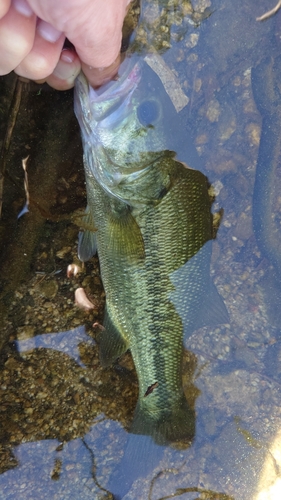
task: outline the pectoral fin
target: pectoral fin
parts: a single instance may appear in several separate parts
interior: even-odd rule
[[[120,334],[118,330],[114,325],[109,315],[107,310],[105,310],[104,323],[103,321],[104,330],[101,332],[100,337],[99,350],[100,348],[100,359],[103,366],[105,367],[110,365],[128,349],[128,344],[125,338]]]
[[[108,249],[114,256],[114,258],[125,257],[132,261],[138,261],[144,259],[145,252],[143,239],[141,231],[128,206],[124,205],[121,209],[112,211],[109,217],[106,227],[107,234],[106,237],[106,241],[108,241]]]

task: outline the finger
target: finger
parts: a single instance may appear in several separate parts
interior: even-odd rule
[[[36,16],[30,11],[23,14],[16,9],[18,5],[16,1],[13,1],[8,12],[0,21],[0,75],[6,74],[13,70],[27,55],[32,48],[35,34],[36,20]]]
[[[82,64],[82,69],[89,82],[92,87],[98,87],[110,80],[118,73],[118,69],[120,65],[121,61],[121,56],[119,53],[114,62],[109,67],[103,68],[94,68],[83,63]]]
[[[34,80],[39,80],[47,78],[54,70],[59,60],[65,38],[63,34],[48,24],[43,21],[39,20],[36,31],[33,47],[27,55],[14,70],[19,75]]]
[[[8,11],[10,7],[11,0],[0,0],[0,18],[4,17]]]
[[[100,3],[96,6],[96,11],[91,12],[91,23],[84,21],[84,30],[79,32],[78,30],[71,32],[66,31],[66,35],[74,45],[81,60],[85,64],[94,68],[106,68],[114,64],[120,52],[122,37],[122,26],[126,11],[126,7],[125,3],[116,2],[116,0],[110,0]]]
[[[60,59],[56,67],[53,72],[46,80],[49,85],[57,90],[68,90],[74,86],[74,82],[79,73],[80,73],[81,67],[80,61],[76,53],[67,49],[64,49],[61,54]]]
[[[121,48],[122,29],[123,21],[128,8],[129,0],[78,0],[59,1],[55,0],[29,0],[30,4],[39,18],[43,19],[65,33],[65,36],[73,43],[80,58],[84,63],[97,68],[110,66],[116,59]]]

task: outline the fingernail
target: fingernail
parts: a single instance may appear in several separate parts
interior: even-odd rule
[[[79,72],[79,67],[74,67],[69,65],[69,62],[65,63],[64,61],[60,60],[55,68],[53,72],[53,75],[61,80],[72,81],[76,77]]]
[[[59,31],[50,24],[40,19],[37,25],[37,31],[43,39],[51,43],[53,43],[57,41],[60,37],[62,33],[63,32]]]
[[[34,13],[32,9],[29,5],[26,0],[13,0],[13,5],[16,11],[26,17],[31,17]]]
[[[70,63],[72,63],[74,61],[75,55],[74,53],[67,49],[63,49],[61,53],[60,59],[65,62]]]

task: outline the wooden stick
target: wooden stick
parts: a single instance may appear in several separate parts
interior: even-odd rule
[[[262,21],[266,19],[267,19],[275,14],[281,7],[281,0],[279,0],[275,7],[256,19],[258,21]]]
[[[4,178],[6,167],[7,158],[9,150],[14,127],[15,125],[20,105],[22,93],[22,88],[24,81],[19,78],[17,78],[14,89],[9,111],[9,115],[8,120],[5,137],[3,143],[0,155],[0,217],[1,219],[3,200]]]

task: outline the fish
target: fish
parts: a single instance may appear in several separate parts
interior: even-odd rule
[[[97,250],[101,275],[106,297],[104,320],[99,342],[100,358],[103,366],[109,366],[130,348],[138,378],[139,394],[130,433],[149,436],[160,446],[186,439],[192,439],[195,431],[195,411],[188,405],[182,386],[183,341],[201,326],[228,322],[228,315],[224,302],[210,278],[210,263],[213,239],[215,234],[213,215],[211,210],[213,199],[207,177],[199,171],[190,168],[178,159],[172,148],[179,135],[176,125],[179,118],[159,78],[143,59],[132,56],[123,62],[116,80],[108,83],[98,89],[92,89],[81,72],[75,83],[75,112],[81,128],[88,204],[87,211],[95,228],[93,232],[85,231],[80,237],[78,253],[82,261],[88,260]]]

